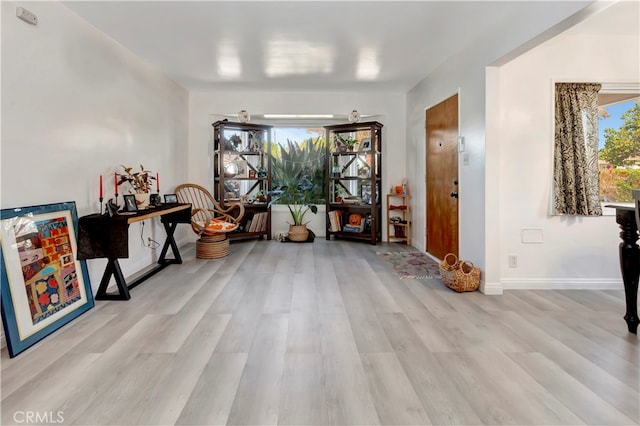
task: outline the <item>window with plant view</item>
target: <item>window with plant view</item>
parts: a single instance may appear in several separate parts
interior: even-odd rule
[[[628,96],[626,101],[611,103],[605,106],[601,105],[599,109],[599,170],[600,198],[602,202],[633,202],[631,190],[635,188],[640,188],[640,97],[629,100]]]
[[[272,188],[297,187],[304,189],[304,202],[319,204],[325,204],[325,165],[326,145],[324,128],[298,127],[273,127],[273,139],[271,156],[272,160]],[[280,200],[275,203],[286,204],[288,200]]]

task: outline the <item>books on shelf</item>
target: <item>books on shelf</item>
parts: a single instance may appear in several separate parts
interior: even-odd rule
[[[247,221],[248,232],[264,232],[267,228],[268,212],[258,212],[253,215],[252,219],[250,219],[250,225]]]
[[[330,225],[330,232],[337,232],[341,231],[342,227],[342,216],[343,212],[339,210],[333,210],[328,213]]]

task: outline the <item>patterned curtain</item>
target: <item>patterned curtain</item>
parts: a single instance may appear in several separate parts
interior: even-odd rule
[[[554,161],[554,188],[555,210],[556,214],[597,216],[602,215],[599,195],[598,144],[598,93],[602,84],[590,83],[555,83],[555,138]]]

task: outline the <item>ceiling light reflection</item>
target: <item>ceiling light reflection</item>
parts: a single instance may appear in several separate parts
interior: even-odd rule
[[[220,43],[218,50],[218,62],[217,69],[219,77],[230,79],[235,79],[240,77],[241,73],[241,64],[237,49],[230,41],[224,41]]]
[[[265,74],[269,77],[281,77],[291,75],[322,74],[327,74],[332,72],[334,58],[330,47],[326,45],[307,41],[278,39],[280,40],[272,40],[267,43],[266,56],[265,60],[266,66]]]
[[[358,57],[358,62],[356,76],[358,80],[373,80],[377,78],[380,71],[380,67],[376,50],[372,47],[365,47],[360,50]]]

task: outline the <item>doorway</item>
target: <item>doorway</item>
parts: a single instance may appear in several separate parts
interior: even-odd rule
[[[458,96],[457,94],[426,110],[425,122],[426,142],[426,252],[441,260],[448,252],[459,256],[458,235],[458,124]]]

